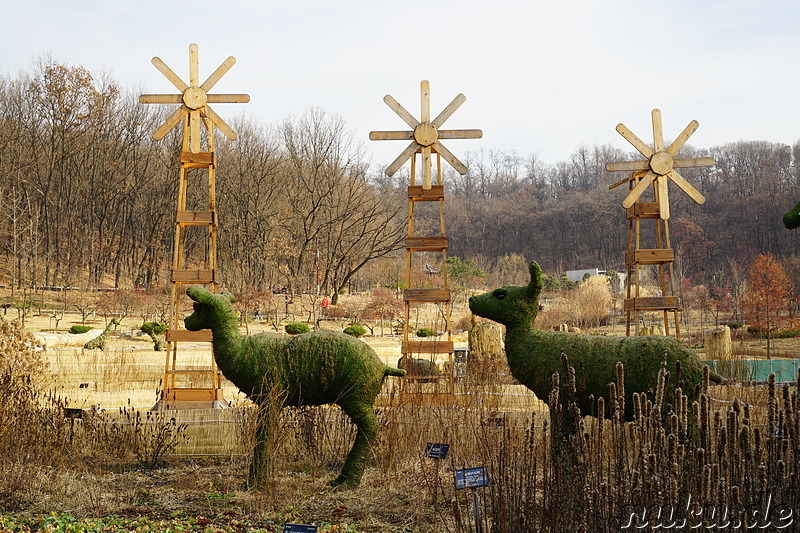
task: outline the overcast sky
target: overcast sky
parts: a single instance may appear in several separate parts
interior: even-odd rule
[[[215,104],[215,110],[229,122],[242,113],[269,124],[314,106],[342,116],[378,162],[388,163],[406,146],[406,141],[368,141],[369,130],[406,130],[406,124],[381,101],[389,93],[415,115],[419,117],[419,81],[430,80],[433,117],[461,91],[468,99],[446,123],[445,128],[481,128],[483,139],[444,141],[458,157],[468,150],[489,149],[515,150],[524,156],[535,152],[547,164],[565,159],[580,145],[610,144],[628,151],[632,147],[613,129],[620,121],[651,144],[650,110],[661,108],[666,139],[672,139],[694,118],[701,124],[689,143],[700,149],[740,140],[764,140],[792,144],[800,139],[800,83],[800,2],[793,0],[674,0],[659,3],[643,0],[532,0],[328,1],[216,0],[123,2],[115,0],[3,0],[3,29],[0,33],[0,72],[12,77],[46,53],[69,65],[82,65],[95,74],[105,69],[126,89],[155,93],[177,92],[149,61],[158,55],[180,76],[188,81],[188,44],[198,43],[202,81],[230,54],[238,64],[216,85],[212,93],[249,93],[252,101],[247,105]]]

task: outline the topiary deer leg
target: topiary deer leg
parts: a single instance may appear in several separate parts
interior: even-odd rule
[[[251,486],[259,490],[266,488],[271,472],[274,440],[274,436],[271,430],[277,419],[277,415],[280,411],[281,405],[276,405],[270,402],[266,402],[257,406],[253,456],[252,462],[250,466],[249,479]]]
[[[371,446],[377,436],[377,421],[371,405],[363,402],[348,402],[339,404],[357,427],[357,432],[354,444],[346,459],[344,466],[340,475],[329,484],[336,486],[348,487],[357,486],[360,482],[370,457]]]

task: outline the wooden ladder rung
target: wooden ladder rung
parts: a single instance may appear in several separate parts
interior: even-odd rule
[[[441,341],[419,340],[412,340],[410,341],[403,341],[401,350],[403,354],[433,354],[454,353],[454,345],[453,341]]]
[[[443,185],[432,185],[430,189],[426,190],[420,185],[408,186],[408,197],[410,201],[436,201],[444,199],[444,190]]]
[[[643,218],[647,219],[660,217],[659,203],[634,203],[631,207],[627,209],[627,218]]]
[[[409,289],[405,289],[403,295],[405,302],[449,302],[451,299],[449,289],[442,289],[414,288]]]
[[[448,245],[448,241],[446,236],[426,236],[424,237],[407,237],[405,243],[406,250],[415,252],[424,251],[443,251],[447,249]]]
[[[660,264],[674,261],[674,253],[672,249],[638,249],[626,253],[626,264]]]
[[[180,162],[184,167],[191,168],[209,168],[215,166],[215,156],[214,152],[198,152],[180,151]]]
[[[645,310],[675,310],[679,309],[678,296],[663,296],[661,297],[636,297],[624,299],[624,311]]]
[[[187,283],[210,284],[215,282],[215,271],[212,269],[172,269],[171,281],[175,283]]]
[[[215,211],[190,211],[177,211],[175,220],[176,222],[185,226],[209,226],[216,225],[216,215]]]
[[[192,331],[180,329],[169,329],[166,333],[166,341],[171,342],[211,342],[213,339],[211,330]]]

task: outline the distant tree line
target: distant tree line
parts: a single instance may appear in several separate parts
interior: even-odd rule
[[[116,286],[163,285],[171,262],[180,129],[161,142],[150,138],[168,110],[137,104],[137,93],[120,89],[108,75],[93,75],[85,69],[42,58],[29,71],[0,79],[0,245],[4,258],[0,282],[18,285]],[[216,135],[220,270],[224,283],[233,290],[279,287],[335,294],[355,279],[394,284],[402,273],[402,241],[404,236],[407,175],[388,178],[368,162],[362,141],[355,139],[342,118],[312,108],[299,117],[289,117],[277,124],[261,125],[242,117],[232,122],[240,137],[234,143]],[[620,203],[627,193],[625,185],[609,191],[608,186],[625,176],[604,171],[605,162],[634,158],[632,153],[607,145],[577,148],[567,160],[548,165],[536,157],[498,150],[481,150],[464,155],[469,171],[464,177],[447,170],[445,213],[450,252],[490,274],[487,283],[524,276],[524,262],[534,258],[550,273],[593,267],[623,271],[628,226]],[[708,199],[700,207],[674,186],[669,187],[673,217],[669,227],[679,275],[699,283],[739,276],[760,252],[787,259],[797,255],[800,233],[784,229],[780,216],[800,198],[800,142],[792,146],[764,141],[742,141],[706,150],[684,147],[681,157],[715,156],[717,166],[682,172]],[[204,240],[198,236],[187,241],[188,260],[204,258]],[[438,209],[418,212],[418,227],[438,227]],[[189,205],[201,210],[206,198],[192,193]]]

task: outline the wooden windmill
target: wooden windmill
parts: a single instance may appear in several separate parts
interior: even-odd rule
[[[412,270],[412,257],[415,253],[436,252],[441,253],[442,265],[446,262],[448,246],[444,223],[444,190],[441,158],[446,161],[461,174],[467,173],[467,167],[439,141],[445,139],[472,139],[482,137],[482,130],[476,129],[444,130],[440,128],[467,99],[461,93],[432,120],[430,110],[430,83],[424,79],[420,84],[421,113],[419,121],[389,94],[384,97],[384,102],[412,129],[404,131],[374,131],[369,134],[370,140],[411,140],[409,144],[386,169],[386,174],[392,176],[411,158],[410,183],[408,189],[408,231],[405,243],[406,255],[406,288],[404,292],[405,310],[403,332],[402,353],[407,358],[422,354],[430,358],[431,362],[435,362],[437,356],[447,355],[448,373],[448,393],[453,393],[455,367],[453,360],[454,347],[451,335],[451,294],[446,269],[441,271],[441,288],[414,288],[415,279]],[[446,340],[410,340],[411,304],[443,304]],[[415,235],[414,216],[416,202],[438,202],[439,212],[439,235]],[[417,185],[417,154],[421,154],[422,185]],[[432,183],[432,157],[436,153],[436,185]]]
[[[669,314],[673,314],[675,336],[680,339],[679,308],[678,299],[675,295],[673,271],[674,253],[671,247],[668,224],[670,213],[668,190],[668,182],[672,182],[699,204],[705,203],[705,197],[680,174],[677,169],[713,166],[715,162],[714,157],[678,159],[677,154],[700,125],[696,120],[691,121],[676,139],[667,147],[664,140],[660,110],[655,108],[652,112],[653,145],[652,149],[623,124],[618,124],[616,129],[646,160],[612,162],[606,163],[606,171],[631,171],[628,177],[610,186],[612,189],[625,183],[629,184],[629,193],[621,204],[627,209],[628,227],[628,250],[626,256],[627,271],[625,308],[626,316],[626,334],[631,335],[631,318],[634,322],[636,336],[640,333],[640,313],[648,311],[663,311],[665,335],[670,335]],[[659,275],[659,295],[655,297],[642,297],[640,287],[640,268],[656,264]],[[642,248],[641,219],[652,219],[655,223],[655,248]],[[653,202],[641,202],[641,197],[652,186]]]
[[[189,47],[189,83],[187,84],[158,57],[152,58],[152,63],[178,90],[181,94],[144,94],[139,97],[140,103],[181,104],[152,135],[158,141],[179,124],[183,124],[182,147],[179,156],[180,172],[175,219],[175,235],[171,276],[170,307],[164,380],[161,398],[156,408],[163,409],[223,407],[227,405],[222,394],[222,377],[212,358],[209,366],[202,368],[188,367],[178,359],[178,344],[184,342],[211,342],[210,330],[191,332],[181,328],[179,304],[184,284],[199,284],[209,286],[213,293],[217,291],[217,223],[215,189],[215,177],[214,131],[215,127],[233,141],[238,136],[208,104],[215,103],[247,103],[250,97],[245,94],[208,94],[214,85],[232,68],[236,61],[234,57],[228,57],[201,85],[199,78],[198,45],[192,43]],[[187,227],[207,227],[205,257],[201,266],[194,262],[190,269],[184,253]],[[207,210],[192,210],[187,207],[187,194],[190,183],[190,173],[207,172]],[[204,180],[192,179],[194,185]],[[205,139],[206,150],[201,148]]]

